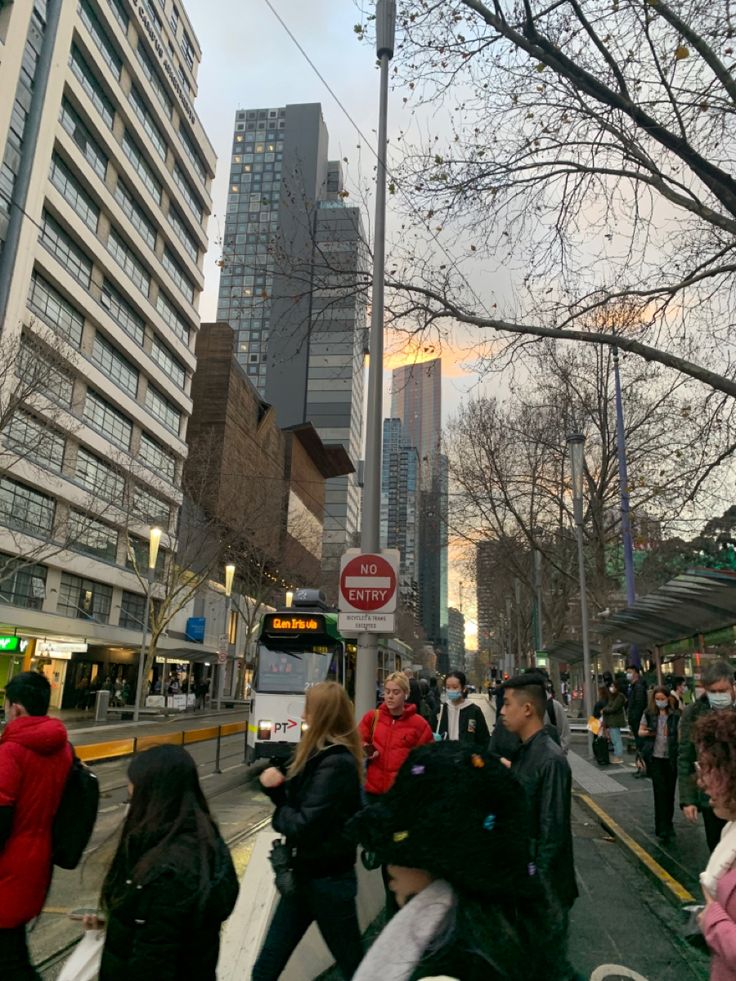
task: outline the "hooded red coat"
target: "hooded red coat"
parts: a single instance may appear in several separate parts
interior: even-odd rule
[[[13,807],[13,816],[11,833],[0,853],[0,929],[14,928],[29,921],[40,913],[51,881],[52,863],[51,827],[72,762],[72,752],[64,725],[58,720],[45,716],[22,716],[8,723],[0,739],[0,807]]]
[[[359,725],[359,731],[364,744],[372,743],[378,754],[368,762],[365,789],[367,793],[376,795],[386,793],[393,784],[397,774],[412,749],[416,747],[433,741],[433,734],[429,725],[418,713],[414,704],[405,704],[402,716],[393,717],[383,702],[379,707],[377,719],[375,710],[365,714]]]

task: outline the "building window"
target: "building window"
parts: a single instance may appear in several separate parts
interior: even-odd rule
[[[128,629],[141,631],[145,613],[145,597],[128,591],[123,591],[120,613],[119,626]]]
[[[191,283],[184,274],[180,267],[167,247],[164,251],[162,258],[162,265],[179,288],[180,292],[187,298],[190,303],[194,300],[194,288]]]
[[[16,376],[22,379],[24,385],[32,384],[37,381],[39,389],[43,389],[44,393],[51,399],[68,407],[71,403],[73,391],[73,383],[71,378],[64,372],[41,354],[37,344],[30,344],[25,336],[23,337],[17,361],[15,367]]]
[[[123,139],[123,150],[138,175],[156,202],[160,206],[162,190],[161,185],[155,176],[153,171],[144,158],[141,152],[135,142],[126,130]]]
[[[119,387],[135,398],[138,386],[138,371],[98,332],[95,337],[92,354],[92,361],[99,366],[109,379],[113,380]]]
[[[131,279],[144,295],[148,296],[150,285],[150,276],[142,263],[137,257],[132,249],[112,227],[109,233],[107,245],[108,250]]]
[[[192,42],[188,34],[185,31],[181,40],[180,47],[186,62],[190,70],[193,70],[194,62],[194,51]]]
[[[5,526],[18,530],[25,531],[37,537],[50,538],[53,530],[55,513],[55,500],[50,497],[8,478],[0,477],[0,519]]]
[[[163,476],[170,482],[174,481],[176,469],[176,462],[174,458],[146,434],[142,432],[140,440],[139,458],[153,470]]]
[[[5,438],[8,445],[15,449],[22,458],[26,457],[41,463],[53,471],[60,472],[63,464],[65,440],[62,435],[49,428],[40,420],[19,409],[13,415],[5,431]]]
[[[151,352],[151,357],[174,382],[180,389],[184,389],[186,373],[184,368],[172,354],[166,346],[156,337],[154,337]]]
[[[44,279],[38,273],[34,272],[32,278],[28,302],[30,308],[47,324],[67,339],[73,346],[78,348],[80,344],[84,322],[83,315],[64,298]]]
[[[129,23],[129,18],[124,6],[122,0],[108,0],[109,5],[114,15],[123,29],[124,33],[127,34]]]
[[[183,219],[180,214],[174,206],[170,204],[168,219],[179,240],[192,260],[196,263],[198,259],[198,244],[189,232]]]
[[[146,392],[145,401],[145,405],[153,415],[169,429],[178,435],[180,426],[181,412],[159,393],[154,387],[149,384]]]
[[[173,106],[165,87],[156,69],[139,39],[139,41],[136,51],[137,57],[153,91],[164,110],[168,118],[171,118]]]
[[[182,193],[184,199],[190,209],[197,219],[198,223],[201,225],[203,216],[202,207],[189,183],[178,165],[175,165],[172,176],[177,185]]]
[[[189,328],[183,317],[177,310],[172,303],[160,289],[156,301],[156,308],[159,313],[167,324],[185,345],[188,345],[189,337]]]
[[[112,587],[67,573],[62,573],[57,608],[58,612],[71,617],[96,621],[102,623],[107,623],[109,619],[112,596]]]
[[[43,222],[42,227],[41,241],[46,247],[60,262],[87,290],[91,280],[92,262],[48,212],[44,211],[42,218]]]
[[[73,175],[63,160],[55,153],[51,165],[50,180],[89,228],[96,233],[99,219],[99,209]]]
[[[72,510],[69,517],[69,529],[70,547],[76,550],[105,561],[114,562],[116,558],[118,534],[115,530],[89,516]]]
[[[88,389],[84,409],[84,420],[93,428],[109,439],[127,450],[130,446],[132,431],[132,425],[131,421],[93,391]]]
[[[151,114],[145,103],[143,98],[135,87],[130,90],[129,99],[132,106],[152,144],[162,160],[166,160],[166,141],[155,123]]]
[[[77,46],[73,44],[70,57],[70,66],[88,96],[108,127],[112,128],[114,117],[114,105],[105,92],[102,86],[90,68]]]
[[[155,225],[150,221],[130,190],[124,182],[118,177],[114,195],[115,199],[131,222],[151,249],[155,248],[156,236]]]
[[[139,346],[143,346],[144,332],[144,321],[115,289],[111,284],[105,281],[103,285],[99,302],[109,313],[112,319],[132,338],[136,341]]]
[[[200,179],[204,183],[206,179],[206,173],[205,168],[194,143],[180,121],[179,129],[179,133],[182,145],[186,154]]]
[[[83,447],[78,447],[75,476],[78,482],[96,495],[106,500],[121,504],[123,500],[125,484],[123,477],[118,474],[108,465],[99,459]]]
[[[72,137],[83,153],[85,157],[99,177],[104,180],[107,168],[108,160],[106,156],[92,137],[76,111],[67,100],[63,98],[60,116],[60,120],[64,128]]]
[[[79,8],[82,20],[89,31],[104,60],[118,81],[121,75],[122,61],[114,45],[102,27],[88,0],[81,0]]]
[[[45,566],[38,564],[26,564],[21,560],[17,560],[8,555],[0,555],[0,602],[25,608],[41,610],[46,592],[46,580],[47,570]]]
[[[133,514],[147,524],[152,525],[159,525],[164,529],[168,528],[170,513],[170,507],[167,503],[141,487],[136,487],[133,502]]]

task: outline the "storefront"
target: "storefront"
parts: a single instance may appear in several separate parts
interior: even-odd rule
[[[0,635],[0,707],[4,704],[5,687],[14,675],[23,669],[23,661],[28,644],[27,640],[16,635]]]
[[[87,643],[55,641],[45,639],[36,641],[30,665],[31,670],[38,671],[44,674],[51,686],[51,695],[50,708],[61,709],[68,666],[74,652],[85,652],[87,648]]]

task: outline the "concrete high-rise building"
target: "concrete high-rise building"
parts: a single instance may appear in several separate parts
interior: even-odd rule
[[[342,443],[356,467],[361,454],[363,399],[363,367],[367,344],[366,300],[355,279],[370,268],[359,209],[346,205],[340,163],[328,160],[328,136],[319,103],[236,111],[217,319],[230,324],[237,334],[237,357],[265,400],[275,407],[280,427],[312,422],[325,445]],[[359,528],[360,492],[355,474],[328,481],[323,552],[323,586],[335,589],[340,555],[354,543]]]
[[[392,374],[391,397],[391,415],[401,420],[407,443],[417,449],[420,469],[419,590],[420,619],[428,638],[438,650],[438,664],[440,671],[447,671],[448,600],[447,595],[448,561],[448,461],[441,451],[441,358],[396,368]]]
[[[43,669],[51,676],[55,702],[84,675],[91,688],[117,665],[129,672],[140,638],[144,593],[128,562],[127,538],[146,550],[150,523],[160,524],[173,544],[180,504],[195,343],[215,155],[195,111],[200,48],[180,0],[132,3],[119,0],[17,0],[0,4],[0,334],[5,359],[17,343],[16,373],[21,383],[35,372],[45,386],[16,411],[2,435],[20,459],[4,461],[0,473],[0,619],[4,631],[28,637],[27,662],[35,640],[43,640]]]
[[[463,613],[457,609],[450,607],[448,611],[448,628],[447,651],[449,666],[450,670],[458,670],[465,671],[465,618]]]
[[[381,546],[385,548],[395,548],[400,550],[400,593],[404,607],[416,615],[418,611],[419,514],[420,502],[418,451],[415,447],[408,445],[400,419],[384,419],[381,500]]]

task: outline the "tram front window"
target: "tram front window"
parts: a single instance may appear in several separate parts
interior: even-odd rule
[[[256,691],[264,693],[302,693],[311,686],[334,677],[334,652],[322,653],[274,650],[261,645],[259,651],[258,670],[256,684]]]

